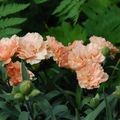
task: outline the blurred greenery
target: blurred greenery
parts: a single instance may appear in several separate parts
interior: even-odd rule
[[[13,97],[9,93],[12,89],[6,81],[8,77],[5,73],[4,65],[3,67],[1,62],[0,65],[0,120],[103,120],[120,120],[120,102],[119,100],[120,96],[116,96],[112,93],[116,91],[115,87],[120,85],[120,67],[119,62],[120,54],[118,53],[114,60],[110,60],[106,59],[104,67],[106,72],[110,75],[109,81],[103,83],[99,89],[91,90],[86,90],[79,88],[77,82],[76,77],[74,72],[66,69],[60,68],[51,60],[47,61],[47,60],[35,66],[34,65],[35,69],[28,65],[28,68],[31,69],[37,78],[37,79],[33,81],[33,85],[38,89],[42,91],[40,95],[25,101],[22,103],[15,102]],[[0,0],[0,38],[4,37],[8,37],[14,34],[22,36],[29,32],[37,32],[44,36],[49,35],[55,36],[57,40],[61,42],[65,45],[69,44],[75,40],[82,40],[86,43],[88,42],[88,38],[92,35],[102,36],[113,43],[119,48],[120,42],[120,0]],[[90,102],[94,98],[97,93],[100,95],[99,104],[94,107],[91,107]],[[22,67],[23,79],[27,77],[25,70],[24,64],[23,62]],[[117,90],[117,95],[120,95],[120,91]]]

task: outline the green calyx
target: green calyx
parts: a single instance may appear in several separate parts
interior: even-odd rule
[[[19,101],[24,101],[24,97],[25,98],[23,94],[19,92],[20,93],[16,93],[14,96],[14,100],[15,99]]]
[[[40,91],[37,89],[33,89],[29,95],[29,97],[33,97],[36,96],[40,94]]]

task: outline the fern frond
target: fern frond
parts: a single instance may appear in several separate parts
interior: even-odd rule
[[[47,0],[35,0],[33,1],[37,4],[39,4],[49,1]]]
[[[21,30],[22,29],[16,28],[4,28],[6,29],[1,29],[0,32],[0,38],[7,36],[11,36],[11,35],[19,33]]]
[[[62,11],[73,1],[71,0],[65,0],[61,1],[59,6],[57,7],[53,13],[54,14],[60,13]]]
[[[97,14],[101,14],[104,13],[105,10],[109,8],[108,7],[112,4],[115,4],[111,2],[113,1],[111,0],[103,0],[105,1],[101,0],[90,0],[88,1],[84,4],[83,9],[84,13],[90,18],[93,18],[94,20],[94,16],[95,18]]]
[[[29,6],[29,4],[22,4],[12,3],[14,4],[1,5],[0,8],[0,17],[4,17],[10,14],[12,14],[20,11],[23,10]]]
[[[85,27],[89,35],[93,35],[93,34],[95,35],[102,36],[106,38],[111,41],[111,42],[116,43],[120,42],[120,33],[119,35],[120,31],[120,16],[119,18],[120,13],[120,9],[116,7],[112,7],[112,8],[107,10],[107,11],[102,14],[98,15],[100,14],[96,15],[97,16],[93,18],[89,18],[84,24]]]
[[[56,10],[52,13],[55,14],[60,17],[63,19],[61,20],[65,20],[71,18],[69,19],[74,19],[72,20],[76,23],[79,17],[80,12],[82,8],[83,3],[84,5],[85,0],[63,0],[59,3],[61,4],[55,9]]]
[[[79,1],[81,2],[78,2],[77,6],[76,3],[74,7],[73,7],[65,18],[65,19],[70,18],[72,18],[74,22],[75,23],[76,23],[79,17],[79,15],[82,9],[80,6],[82,5],[84,1]]]
[[[0,22],[0,28],[4,28],[9,27],[23,23],[25,20],[26,22],[26,18],[19,18],[15,17],[17,18],[9,18],[1,19]]]

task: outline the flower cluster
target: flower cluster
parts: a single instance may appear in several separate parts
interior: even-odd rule
[[[68,46],[64,46],[60,43],[55,40],[55,38],[51,37],[47,37],[48,39],[48,43],[49,49],[53,55],[53,57],[59,65],[61,67],[69,68],[75,71],[77,75],[78,82],[81,88],[85,88],[89,89],[98,88],[100,84],[100,83],[104,82],[108,80],[108,74],[104,72],[103,67],[102,69],[102,64],[105,59],[105,57],[102,52],[102,49],[107,48],[110,50],[111,54],[118,52],[118,49],[112,45],[113,44],[100,37],[93,36],[91,37],[90,38],[90,43],[86,45],[83,44],[82,40],[80,41],[77,40]]]
[[[105,57],[103,53],[102,54],[102,49],[107,48],[110,50],[111,54],[118,52],[118,49],[112,45],[113,44],[107,41],[103,38],[94,36],[90,37],[90,43],[86,45],[84,45],[82,40],[76,40],[71,44],[67,46],[65,46],[61,43],[57,41],[54,37],[48,36],[46,41],[44,41],[42,36],[40,34],[36,33],[27,33],[25,36],[21,37],[14,35],[10,38],[2,38],[0,42],[0,60],[3,61],[6,68],[7,73],[10,78],[10,84],[12,85],[16,85],[22,81],[21,68],[20,63],[19,61],[13,62],[13,58],[19,58],[24,60],[31,65],[39,63],[43,60],[51,57],[58,63],[59,67],[62,67],[74,70],[76,72],[79,85],[83,88],[91,89],[99,87],[100,83],[105,82],[108,78],[108,74],[104,72],[103,67],[102,69],[102,64],[105,59]],[[28,70],[31,80],[33,76],[34,76],[32,72]]]
[[[37,33],[28,33],[23,37],[19,37],[15,35],[14,35],[10,38],[2,38],[0,41],[0,61],[3,61],[6,68],[7,73],[10,78],[10,85],[15,85],[19,84],[22,80],[21,65],[21,63],[19,61],[13,62],[12,59],[13,58],[17,57],[24,60],[28,63],[33,64],[39,63],[41,60],[46,59],[47,55],[48,55],[46,45],[41,35]],[[32,72],[28,70],[28,75],[29,73],[31,80],[33,76],[34,76]]]

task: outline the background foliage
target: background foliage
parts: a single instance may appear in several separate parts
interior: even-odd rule
[[[120,73],[119,58],[120,54],[117,54],[115,59],[110,61],[109,57],[105,62],[106,63],[104,67],[107,72],[110,76],[108,83],[103,83],[99,89],[92,90],[90,91],[81,89],[77,84],[75,73],[72,71],[64,69],[60,69],[52,60],[48,61],[43,61],[40,65],[30,67],[38,79],[33,82],[36,87],[41,91],[40,95],[23,103],[16,103],[11,96],[7,94],[11,92],[11,88],[6,84],[7,76],[6,76],[4,67],[0,64],[0,89],[0,120],[102,120],[120,120],[120,101],[119,103],[120,95],[120,89],[114,88],[120,84],[120,78],[119,71]],[[82,40],[86,43],[88,42],[88,38],[92,35],[102,36],[104,37],[119,47],[120,43],[120,0],[0,0],[0,38],[4,37],[8,37],[14,34],[23,35],[29,32],[39,32],[42,36],[48,35],[52,35],[54,36],[65,45],[75,40]],[[111,94],[117,89],[117,97]]]

